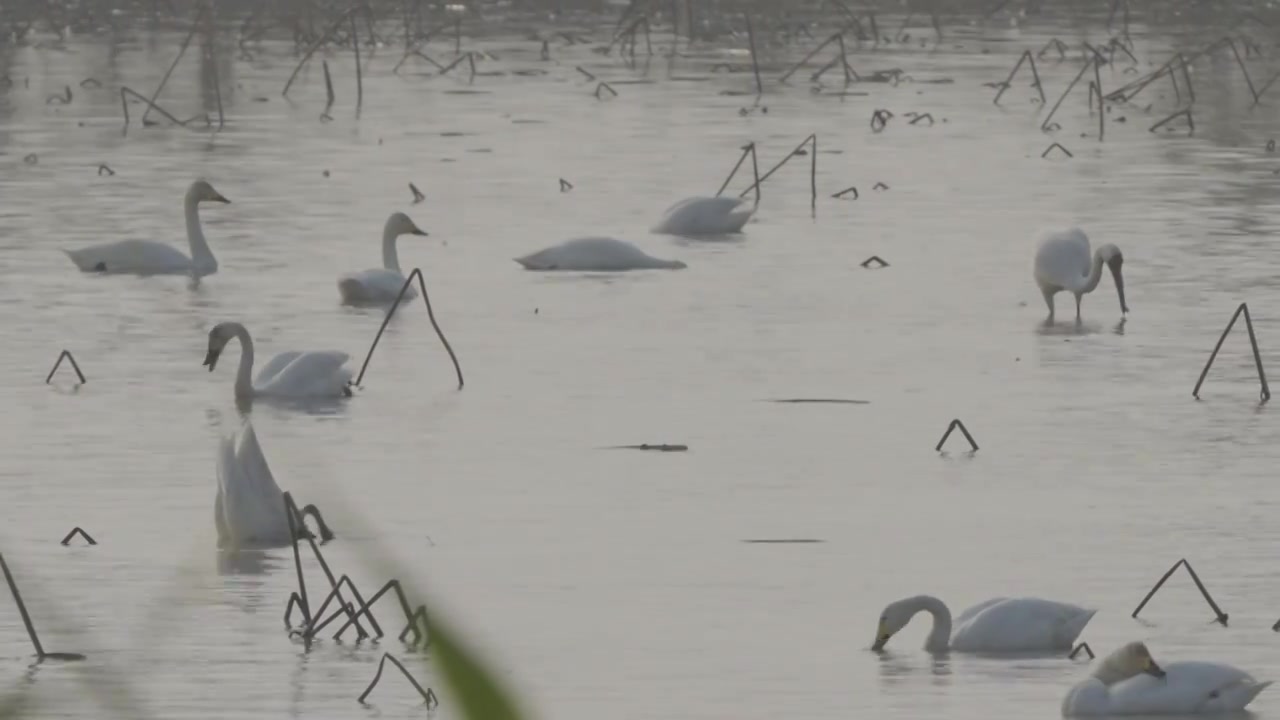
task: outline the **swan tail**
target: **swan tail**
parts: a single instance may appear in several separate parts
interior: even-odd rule
[[[1243,710],[1265,689],[1272,684],[1272,681],[1257,683],[1244,682],[1218,692],[1222,705],[1222,709],[1229,712]]]
[[[345,277],[338,280],[338,287],[342,300],[347,303],[355,303],[364,302],[368,299],[364,286],[356,278]]]

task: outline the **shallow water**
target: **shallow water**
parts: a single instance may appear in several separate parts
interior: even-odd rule
[[[345,349],[357,370],[382,314],[338,307],[337,275],[378,265],[380,228],[389,212],[406,210],[431,236],[401,241],[402,263],[424,268],[437,316],[461,360],[467,387],[461,391],[420,307],[392,322],[356,398],[321,412],[256,406],[252,420],[280,485],[322,508],[339,535],[325,557],[367,589],[387,579],[366,560],[385,550],[466,630],[540,718],[1051,718],[1086,664],[1059,659],[930,658],[919,649],[928,628],[921,617],[878,656],[868,651],[880,607],[906,594],[935,593],[957,610],[995,595],[1037,594],[1101,609],[1082,636],[1097,651],[1145,638],[1158,659],[1220,659],[1268,679],[1280,676],[1276,635],[1274,445],[1242,327],[1232,332],[1197,403],[1189,391],[1232,310],[1248,300],[1264,354],[1279,337],[1280,261],[1271,250],[1280,160],[1267,152],[1275,99],[1254,110],[1238,68],[1221,52],[1196,64],[1196,135],[1146,131],[1178,106],[1166,82],[1113,111],[1101,144],[1079,87],[1058,112],[1063,131],[1043,135],[1033,89],[1019,82],[996,108],[984,83],[1003,80],[1018,53],[1057,37],[1106,43],[1102,20],[1058,25],[1048,16],[1020,30],[1007,22],[956,24],[945,41],[859,49],[851,61],[860,73],[901,67],[915,82],[832,85],[815,94],[802,73],[788,87],[773,85],[753,113],[750,72],[711,73],[711,65],[746,55],[716,51],[633,69],[581,46],[553,42],[551,63],[519,32],[466,43],[493,52],[475,79],[391,74],[399,52],[383,48],[368,61],[358,121],[349,53],[329,53],[338,101],[323,124],[324,80],[313,62],[284,102],[279,90],[296,60],[284,42],[219,55],[227,122],[221,133],[135,125],[122,136],[118,86],[151,91],[183,35],[142,30],[72,39],[62,48],[0,46],[0,67],[16,84],[0,96],[0,294],[6,326],[0,388],[13,409],[0,443],[4,545],[48,650],[86,652],[86,664],[29,666],[30,652],[17,611],[0,604],[0,680],[33,688],[43,717],[96,717],[102,698],[76,683],[86,670],[123,674],[141,705],[159,717],[418,717],[410,686],[389,674],[365,711],[356,704],[383,650],[406,654],[391,638],[379,648],[324,640],[308,652],[287,638],[280,618],[295,581],[289,551],[272,551],[220,567],[212,520],[215,439],[239,422],[231,396],[235,347],[212,374],[201,367],[209,329],[220,320],[243,320],[264,356],[288,349]],[[221,270],[193,290],[181,279],[82,276],[57,250],[125,236],[184,244],[180,197],[193,176],[205,176],[233,203],[201,210]],[[807,157],[795,159],[766,183],[760,212],[740,239],[707,243],[648,234],[664,208],[684,196],[713,193],[748,140],[768,168],[811,132],[819,137],[817,217],[810,216]],[[1084,326],[1041,329],[1045,308],[1030,273],[1036,231],[1075,223],[1124,251],[1130,318],[1122,325],[1109,278],[1083,302]],[[614,234],[689,269],[614,275],[525,273],[511,259],[575,235]],[[1142,72],[1216,37],[1202,28],[1133,28]],[[215,107],[194,46],[160,101],[183,118]],[[1134,621],[1128,614],[1170,563],[1188,558],[1232,620],[1222,629],[1182,573]],[[64,370],[51,388],[40,379],[63,347],[75,353],[90,381],[74,391]],[[1051,104],[1079,68],[1078,50],[1070,61],[1039,63]],[[953,417],[963,418],[982,450],[932,449]],[[763,73],[773,79],[813,43],[771,48]],[[598,102],[576,64],[615,84],[619,97]],[[74,524],[96,535],[97,547],[64,549],[56,542]],[[442,698],[438,718],[458,716],[430,666],[410,665]],[[685,454],[598,449],[643,442],[689,444]],[[795,397],[865,399],[869,404],[773,404]],[[1107,91],[1135,77],[1120,61],[1102,76]],[[1263,717],[1280,714],[1269,690],[1251,708]],[[867,126],[876,108],[896,113],[882,133]],[[1271,77],[1269,60],[1249,58],[1255,84]],[[1040,158],[1055,139],[1075,157]],[[874,272],[858,266],[873,253],[891,264]],[[807,544],[744,543],[785,537],[819,539]],[[910,111],[931,113],[936,124],[906,122]],[[70,84],[72,104],[44,102]],[[860,200],[829,198],[855,184]],[[409,181],[427,196],[410,206]]]

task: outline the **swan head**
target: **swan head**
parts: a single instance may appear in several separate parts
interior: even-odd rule
[[[1093,675],[1108,685],[1142,674],[1147,674],[1158,678],[1164,677],[1166,673],[1154,660],[1144,642],[1134,641],[1120,647],[1103,661]]]
[[[203,202],[217,202],[229,205],[230,201],[213,188],[214,187],[205,180],[196,180],[190,187],[187,193],[188,200],[198,203]]]
[[[1118,247],[1113,244],[1105,244],[1098,249],[1098,254],[1107,265],[1113,277],[1123,314],[1128,313],[1128,308],[1125,300],[1124,285],[1122,273],[1124,258]]]
[[[881,614],[874,642],[871,649],[876,652],[883,649],[892,636],[906,626],[919,608],[913,597],[891,603],[885,607]]]
[[[427,232],[422,230],[405,214],[401,212],[396,212],[388,218],[385,228],[386,233],[393,236],[408,235],[428,236]]]
[[[207,366],[210,372],[214,370],[220,354],[226,345],[236,334],[230,323],[220,323],[212,328],[209,334],[207,353],[202,366]]]

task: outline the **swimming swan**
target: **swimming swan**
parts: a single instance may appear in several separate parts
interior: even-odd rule
[[[640,269],[682,269],[688,267],[683,262],[658,259],[648,255],[630,243],[606,237],[590,237],[570,240],[514,260],[526,269],[538,271],[560,270],[565,271],[624,271]]]
[[[196,280],[217,272],[218,264],[203,234],[197,207],[202,202],[231,203],[204,180],[197,180],[190,185],[184,198],[187,235],[191,254],[190,258],[168,244],[144,240],[127,240],[90,246],[77,250],[63,250],[81,271],[114,274],[154,275],[190,275]]]
[[[398,212],[391,215],[385,224],[382,239],[383,268],[347,274],[339,278],[338,285],[343,304],[359,305],[393,303],[407,280],[401,272],[396,245],[397,238],[402,235],[428,236],[426,232],[418,228],[406,214]],[[404,294],[404,300],[414,299],[418,294],[415,288],[409,287]]]
[[[951,651],[977,653],[1060,651],[1070,650],[1078,636],[1096,611],[1065,603],[1035,598],[994,598],[969,608],[954,619],[955,631],[950,611],[940,599],[926,595],[904,598],[888,605],[881,614],[875,640],[872,649],[878,651],[919,612],[926,611],[933,615],[933,627],[924,647],[928,652],[941,653]]]
[[[662,220],[652,228],[652,232],[657,233],[691,236],[739,233],[755,211],[755,207],[742,207],[746,200],[741,198],[717,197],[694,197],[680,201],[667,210]]]
[[[1082,296],[1096,289],[1100,281],[1103,264],[1107,265],[1113,277],[1123,314],[1128,312],[1125,296],[1122,269],[1124,258],[1118,247],[1112,244],[1101,245],[1091,256],[1089,239],[1080,228],[1072,228],[1066,231],[1050,233],[1041,241],[1035,257],[1033,274],[1049,309],[1048,324],[1052,324],[1055,316],[1053,295],[1063,290],[1072,293],[1076,301],[1076,321],[1080,322],[1080,304]]]
[[[1113,652],[1084,680],[1069,691],[1062,704],[1062,716],[1211,714],[1242,711],[1270,682],[1258,682],[1248,674],[1232,666],[1208,662],[1175,662],[1160,666],[1155,663],[1144,643],[1133,641]]]
[[[220,439],[216,470],[218,484],[214,512],[219,548],[261,548],[290,546],[292,542],[283,494],[273,477],[251,424],[246,421],[239,432]],[[314,505],[308,505],[299,511],[294,523],[300,538],[311,537],[310,533],[302,518],[310,514],[316,521],[323,541],[332,540],[334,536]]]
[[[339,351],[291,351],[278,354],[267,363],[252,382],[250,378],[254,361],[254,346],[248,331],[241,323],[224,322],[216,325],[209,333],[208,350],[203,364],[212,372],[223,349],[232,338],[239,339],[242,350],[234,387],[236,398],[269,397],[310,398],[351,396],[349,382],[353,374],[344,365],[349,358],[349,354]]]

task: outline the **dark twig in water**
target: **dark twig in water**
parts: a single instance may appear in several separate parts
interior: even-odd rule
[[[1052,151],[1056,148],[1068,157],[1074,157],[1072,153],[1060,144],[1055,142],[1050,145],[1041,155],[1042,158],[1046,158],[1049,154]]]
[[[184,55],[193,38],[201,25],[201,21],[207,12],[207,7],[201,2],[197,8],[191,28],[180,46],[179,52],[165,73],[156,89],[148,101],[148,107],[144,112],[141,120],[145,126],[149,111],[156,107],[155,102],[167,83],[172,73]]]
[[[71,104],[73,97],[72,92],[69,86],[65,86],[64,93],[47,96],[46,104],[53,104],[55,103],[60,105]]]
[[[893,114],[889,111],[884,109],[875,109],[870,120],[870,126],[872,131],[877,133],[882,131],[887,125],[888,120],[892,118]]]
[[[1049,126],[1052,119],[1067,96],[1089,69],[1092,65],[1096,70],[1096,60],[1089,60],[1081,69],[1071,82],[1052,108],[1041,125],[1041,130],[1046,131]]]
[[[934,119],[930,113],[923,113],[910,120],[908,124],[914,125],[924,120],[928,120],[930,126],[934,125]]]
[[[618,93],[608,82],[599,82],[594,92],[594,97],[599,100],[602,99],[602,90],[606,90],[610,93],[612,97],[617,97]]]
[[[979,447],[963,423],[958,419],[953,419],[949,425],[946,431],[936,446],[935,450],[940,452],[946,441],[954,430],[958,428],[962,433],[971,446],[971,451],[976,453]]]
[[[1136,619],[1141,611],[1154,595],[1180,566],[1185,567],[1189,574],[1204,598],[1215,614],[1217,622],[1226,627],[1228,620],[1228,615],[1222,611],[1212,598],[1203,583],[1187,560],[1183,558],[1178,561],[1166,572],[1132,612],[1131,617]]]
[[[1199,400],[1199,391],[1223,343],[1239,317],[1243,315],[1248,333],[1260,383],[1260,401],[1265,402],[1270,399],[1269,387],[1266,379],[1259,347],[1249,311],[1246,303],[1241,303],[1224,330],[1201,373],[1193,391],[1193,397]]]
[[[744,543],[751,544],[812,544],[825,542],[823,540],[811,538],[778,538],[776,539],[766,538],[760,539],[749,539],[743,540]]]
[[[571,191],[574,187],[571,183],[563,178],[560,178],[559,181],[560,192],[564,193]]]
[[[851,186],[834,194],[830,197],[838,199],[842,199],[848,194],[852,193],[852,199],[855,200],[859,199],[859,194],[856,186]]]
[[[760,200],[759,177],[755,143],[752,142],[742,147],[742,154],[737,162],[717,192],[715,197],[720,197],[733,179],[749,154],[752,158],[753,172],[755,183],[753,186],[755,189],[755,206],[759,206]]]
[[[64,349],[59,355],[46,379],[46,384],[49,384],[64,358],[69,361],[79,380],[80,384],[85,384],[87,381],[78,364],[72,355],[69,350]]]
[[[38,659],[42,661],[49,659],[67,661],[85,660],[85,656],[77,653],[46,653],[39,639],[27,609],[11,572],[2,554],[0,554],[0,566],[20,614]]]
[[[334,638],[339,639],[346,630],[354,624],[358,627],[358,619],[360,615],[371,616],[372,606],[388,592],[393,590],[408,623],[398,637],[400,641],[405,642],[406,635],[413,634],[413,639],[408,641],[408,645],[425,647],[430,639],[427,633],[428,627],[426,610],[424,606],[420,606],[416,609],[412,609],[403,588],[397,579],[391,579],[382,588],[369,599],[368,603],[362,603],[360,610],[335,632]]]
[[[873,255],[860,263],[861,267],[869,269],[872,264],[875,264],[877,268],[889,267],[889,264],[877,255]]]
[[[763,94],[763,87],[757,58],[754,31],[749,13],[744,13],[744,17],[748,36],[751,60],[756,86],[756,93],[758,97]]]
[[[126,135],[130,120],[130,116],[128,110],[128,96],[131,96],[141,101],[147,105],[149,109],[154,109],[175,125],[182,126],[186,126],[187,122],[180,120],[150,100],[130,88],[122,86],[120,91],[123,111],[125,121],[123,131]],[[143,125],[154,124],[144,120]]]
[[[418,204],[425,200],[425,196],[411,181],[408,186],[413,196],[412,204]]]
[[[1148,131],[1153,132],[1179,118],[1185,118],[1188,124],[1189,134],[1194,134],[1195,128],[1194,120],[1190,108],[1176,112],[1159,121],[1150,127]]]
[[[1057,38],[1052,38],[1035,56],[1042,59],[1050,50],[1056,50],[1059,55],[1059,60],[1064,60],[1066,57],[1067,45]]]
[[[110,176],[114,176],[116,172],[106,164],[99,164],[97,171],[98,176],[106,175]]]
[[[67,546],[74,537],[79,535],[91,546],[98,544],[95,539],[80,527],[76,526],[60,541],[60,545]]]
[[[362,107],[363,90],[362,83],[362,73],[358,33],[356,29],[354,10],[347,15],[350,24],[355,63],[356,78],[357,84],[357,95],[356,116],[359,117]]]
[[[786,404],[841,404],[860,405],[869,404],[869,401],[852,399],[834,398],[781,398],[769,400],[770,402]]]
[[[332,37],[333,33],[337,32],[356,9],[352,8],[337,19],[320,38],[311,44],[296,66],[282,91],[282,96],[286,97],[289,90],[302,68],[317,50]]]
[[[1029,64],[1034,79],[1033,84],[1039,94],[1041,103],[1042,104],[1046,103],[1046,99],[1041,81],[1036,68],[1034,58],[1029,50],[1021,55],[1007,79],[1002,83],[999,91],[993,100],[993,103],[998,105],[1001,97],[1005,91],[1009,89],[1014,78],[1024,62]]]
[[[611,446],[602,449],[632,449],[646,451],[671,452],[684,452],[689,449],[688,445],[680,444],[652,444],[644,443],[640,444]]]
[[[360,372],[353,385],[360,386],[363,377],[379,341],[405,294],[415,278],[418,280],[419,288],[427,310],[430,322],[449,355],[454,366],[457,377],[459,390],[463,389],[464,383],[462,372],[456,357],[447,339],[437,323],[429,298],[422,273],[420,268],[414,268],[405,282],[395,301],[389,310],[369,350]]]
[[[1069,653],[1068,658],[1074,660],[1081,651],[1085,652],[1088,656],[1090,660],[1095,659],[1096,656],[1090,647],[1087,642],[1081,642]]]
[[[364,692],[359,696],[358,701],[362,704],[378,683],[381,677],[385,663],[389,660],[396,666],[415,688],[423,698],[429,710],[438,707],[439,703],[433,691],[429,688],[425,689],[409,672],[400,661],[389,653],[384,653],[373,679]]]

